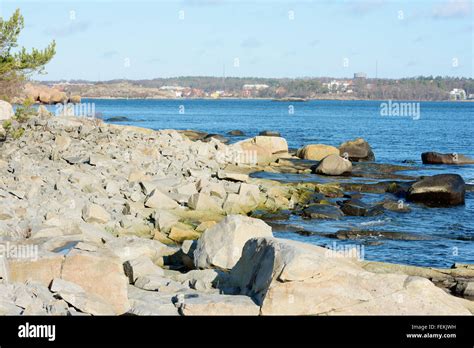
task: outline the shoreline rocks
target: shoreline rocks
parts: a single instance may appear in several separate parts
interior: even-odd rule
[[[250,239],[256,237],[272,236],[271,227],[261,220],[256,219],[239,215],[230,215],[219,223],[213,226],[205,232],[198,241],[194,254],[194,261],[196,268],[203,269],[212,267],[224,270],[229,270],[237,263],[240,258],[243,246]]]
[[[272,228],[263,221],[246,215],[272,219],[286,219],[293,215],[315,218],[343,218],[347,215],[368,215],[373,207],[359,202],[364,195],[351,192],[347,194],[340,182],[296,183],[283,184],[276,181],[255,178],[248,174],[257,170],[278,171],[299,168],[307,173],[315,161],[299,159],[289,154],[286,139],[272,135],[258,136],[237,145],[227,145],[214,137],[208,137],[208,141],[190,140],[193,134],[167,130],[156,131],[134,127],[106,124],[101,121],[41,113],[21,125],[25,132],[17,139],[9,136],[0,145],[0,243],[9,243],[16,248],[37,251],[32,258],[13,256],[6,259],[6,274],[2,274],[0,313],[21,314],[98,315],[104,314],[167,315],[217,314],[242,315],[289,314],[467,314],[467,302],[436,290],[430,281],[390,272],[379,274],[362,269],[354,256],[340,255],[329,249],[273,238]],[[239,148],[257,152],[257,161],[244,161],[226,155]],[[451,286],[453,293],[471,294],[469,279],[457,278]],[[367,163],[382,178],[400,167],[386,168]],[[379,186],[382,193],[388,192],[391,182]],[[468,269],[458,268],[452,274],[468,274]],[[342,231],[339,238],[360,237]],[[385,238],[401,237],[386,233]]]
[[[367,314],[390,315],[471,315],[463,301],[447,294],[426,279],[397,274],[378,274],[365,271],[355,262],[347,258],[328,253],[326,249],[297,242],[268,238],[249,239],[243,250],[242,257],[230,273],[230,283],[238,289],[240,294],[251,296],[261,307],[261,315],[359,315]]]
[[[360,162],[366,161],[371,162],[375,161],[375,156],[368,142],[361,138],[358,138],[354,140],[342,143],[339,148],[340,156],[349,160],[352,162]]]
[[[297,150],[296,156],[302,159],[321,161],[324,158],[330,155],[339,155],[339,149],[333,146],[321,144],[309,144]]]
[[[345,173],[350,173],[352,170],[352,163],[348,160],[342,157],[337,154],[332,154],[323,158],[319,163],[319,164],[312,168],[312,172],[316,174],[328,175],[337,176],[342,175]]]
[[[423,164],[450,164],[454,165],[469,164],[474,164],[474,159],[461,154],[454,153],[448,154],[444,154],[436,152],[423,152],[421,156]]]
[[[424,177],[412,184],[407,193],[407,200],[415,202],[423,203],[429,206],[448,206],[463,205],[465,202],[465,183],[461,176],[456,174],[441,174],[428,177]]]

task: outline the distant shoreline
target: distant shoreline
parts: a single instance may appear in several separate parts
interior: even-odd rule
[[[252,98],[228,97],[214,98],[210,97],[188,98],[185,97],[181,98],[160,98],[152,97],[146,98],[128,97],[89,97],[85,96],[81,99],[96,100],[165,100],[169,101],[174,100],[213,100],[217,101],[222,100],[266,100],[278,102],[293,102],[302,103],[310,101],[380,101],[380,102],[389,100],[403,102],[450,102],[454,103],[463,102],[474,102],[474,100],[432,100],[422,99],[424,100],[416,99],[381,99],[347,98],[307,98],[304,100],[286,100],[284,99],[280,100],[273,98],[260,98],[256,97]]]

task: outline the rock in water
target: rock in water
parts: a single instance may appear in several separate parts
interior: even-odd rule
[[[311,205],[303,210],[303,217],[315,219],[340,219],[344,215],[342,211],[337,207],[332,205],[324,204],[315,204]]]
[[[330,175],[342,175],[343,173],[352,172],[352,164],[350,161],[343,158],[336,154],[332,154],[322,159],[320,163],[313,168],[313,172],[317,174]]]
[[[239,130],[232,130],[227,133],[228,135],[237,136],[243,136],[245,135],[243,131]]]
[[[460,154],[453,153],[449,154],[445,154],[434,152],[425,152],[421,154],[422,162],[425,164],[452,164],[456,165],[465,164],[474,164],[474,159],[468,157],[464,155]]]
[[[269,130],[265,130],[260,132],[259,131],[259,136],[268,136],[281,137],[281,136],[280,132],[276,131]]]
[[[348,159],[353,162],[375,161],[375,156],[368,142],[361,138],[358,138],[352,141],[348,141],[340,145],[339,150],[341,156]]]
[[[310,144],[301,148],[296,152],[296,156],[300,157],[301,159],[314,160],[319,161],[326,157],[330,155],[339,155],[339,151],[336,147],[328,145],[320,144]]]
[[[456,174],[440,174],[423,178],[412,184],[407,193],[407,200],[415,202],[423,203],[429,206],[448,206],[461,205],[465,203],[465,183],[462,177]]]
[[[213,139],[217,139],[219,141],[223,143],[228,143],[229,141],[229,139],[219,134],[208,134],[201,140],[204,142],[209,142]]]
[[[14,113],[12,105],[6,101],[0,100],[0,119],[1,121],[11,119],[14,115]]]
[[[257,237],[272,237],[271,227],[264,222],[260,220],[245,216],[239,215],[230,215],[217,224],[205,231],[198,241],[194,255],[195,266],[202,269],[214,267],[226,270],[231,269],[237,262],[241,256],[244,245],[249,239]]]
[[[345,215],[354,216],[374,216],[383,213],[383,207],[379,205],[376,205],[372,207],[358,199],[352,199],[347,201],[346,201],[341,204],[341,209]]]

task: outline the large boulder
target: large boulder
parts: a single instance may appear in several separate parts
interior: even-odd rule
[[[229,162],[237,162],[238,164],[261,165],[268,164],[272,162],[277,158],[270,149],[262,147],[257,145],[254,142],[247,140],[230,145],[231,152],[230,155],[228,153],[224,153],[225,159]]]
[[[122,314],[128,311],[129,305],[127,294],[128,278],[124,273],[123,265],[120,259],[111,253],[104,250],[93,252],[74,249],[67,254],[62,266],[61,273],[61,279],[74,283],[78,285],[87,293],[93,294],[111,306],[116,314]]]
[[[302,159],[313,160],[319,161],[326,157],[330,155],[339,155],[339,149],[333,146],[321,144],[309,144],[297,150],[296,155],[297,156]]]
[[[271,227],[261,220],[241,215],[232,215],[225,217],[221,222],[206,230],[197,242],[196,250],[194,252],[194,261],[196,268],[217,268],[225,270],[231,269],[238,261],[242,253],[242,249],[247,241],[252,238],[259,237],[272,237],[272,232]]]
[[[6,101],[0,100],[0,121],[8,120],[12,118],[14,115],[14,113],[12,105]]]
[[[425,152],[421,154],[422,162],[425,164],[453,164],[457,165],[462,164],[474,164],[474,159],[468,157],[464,155],[460,154],[453,153],[449,154],[444,154],[436,152]]]
[[[368,142],[361,138],[357,138],[356,140],[350,141],[345,142],[340,145],[339,150],[341,156],[348,159],[353,162],[371,161],[375,161],[375,156]]]
[[[113,308],[109,303],[104,301],[103,299],[92,293],[88,293],[80,286],[74,283],[63,280],[64,279],[55,278],[50,286],[50,290],[75,308],[79,309],[81,312],[96,315],[114,315],[115,313]]]
[[[47,287],[55,277],[60,277],[62,265],[64,260],[64,255],[56,253],[44,251],[36,249],[38,253],[37,253],[36,257],[26,258],[15,258],[7,259],[7,279],[12,282],[18,282],[23,283],[29,281],[35,281]],[[37,246],[31,245],[26,245],[24,246],[18,245],[18,248],[30,248],[34,251]]]
[[[345,174],[343,173],[348,173],[352,171],[352,163],[348,160],[342,157],[337,154],[332,154],[325,157],[321,160],[319,164],[312,168],[313,172],[317,174],[330,175],[336,175],[334,176]]]
[[[67,94],[55,88],[48,87],[48,86],[29,83],[25,85],[24,93],[28,99],[35,101],[39,101],[44,104],[51,104],[62,103],[67,102],[69,98],[65,95]]]
[[[429,206],[446,206],[461,205],[465,203],[465,183],[462,177],[456,174],[441,174],[432,176],[423,177],[411,185],[407,193],[407,200],[415,202],[423,203]]]
[[[398,274],[377,274],[366,271],[359,266],[355,260],[340,252],[298,242],[271,238],[256,238],[248,241],[245,246],[240,260],[230,272],[229,283],[238,293],[252,297],[261,308],[261,315],[415,315],[469,315],[470,313],[461,300],[446,293],[427,279]]]
[[[233,144],[232,148],[237,150],[237,154],[239,157],[239,162],[249,164],[267,164],[273,162],[278,158],[288,156],[288,146],[287,142],[284,138],[275,136],[257,136],[253,138],[244,140]]]
[[[257,145],[270,150],[272,154],[283,153],[283,154],[288,152],[288,145],[286,139],[283,138],[279,136],[257,136],[253,138],[253,142]]]

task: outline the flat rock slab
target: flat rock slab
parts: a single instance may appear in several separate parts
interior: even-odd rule
[[[336,232],[335,237],[342,240],[351,239],[366,239],[375,238],[379,239],[400,240],[412,240],[410,241],[419,240],[430,240],[434,239],[427,236],[425,236],[412,233],[400,232],[383,231],[371,230],[341,230]]]
[[[180,308],[180,313],[185,316],[194,315],[259,315],[260,309],[249,296],[235,295],[204,294],[184,295],[183,303]]]
[[[129,313],[136,315],[166,315],[175,316],[179,315],[178,310],[172,301],[174,294],[166,294],[158,292],[142,290],[133,286],[129,286],[128,291],[128,297],[130,305]]]
[[[339,219],[344,216],[343,212],[337,207],[332,205],[324,204],[316,204],[308,207],[303,210],[303,217],[314,219]]]

